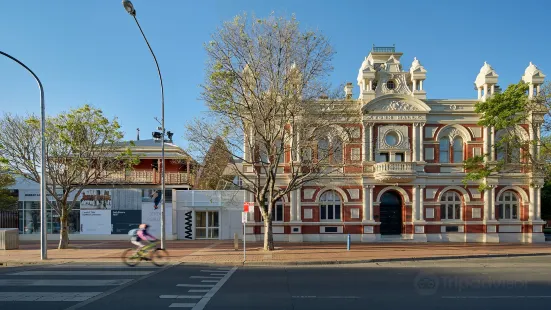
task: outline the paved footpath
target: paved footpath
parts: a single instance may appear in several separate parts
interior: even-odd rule
[[[330,243],[277,243],[275,251],[267,252],[263,251],[261,243],[248,243],[246,249],[246,258],[244,264],[242,243],[236,251],[232,242],[222,241],[167,241],[166,246],[172,262],[188,264],[212,264],[236,266],[247,265],[296,265],[375,262],[394,260],[413,260],[436,259],[467,258],[495,256],[542,256],[551,255],[551,243],[535,244],[499,244],[433,243],[353,243],[349,252],[346,248],[346,244]],[[19,250],[0,251],[0,266],[15,266],[23,264],[95,263],[99,262],[108,263],[119,263],[121,252],[131,244],[126,241],[72,241],[71,249],[57,250],[55,241],[49,244],[48,260],[40,261],[39,242],[23,242]]]

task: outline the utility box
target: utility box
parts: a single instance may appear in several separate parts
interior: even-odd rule
[[[19,247],[19,232],[17,228],[0,228],[0,250],[7,250],[18,249]]]

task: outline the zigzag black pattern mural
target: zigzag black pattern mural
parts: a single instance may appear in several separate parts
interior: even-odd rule
[[[187,239],[192,239],[192,211],[189,211],[185,213],[185,234],[184,238]]]

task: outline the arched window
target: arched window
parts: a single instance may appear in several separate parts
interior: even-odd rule
[[[519,163],[521,159],[520,154],[521,142],[520,138],[516,136],[512,137],[509,132],[500,131],[496,136],[496,142],[500,142],[495,147],[495,151],[497,155],[497,160],[503,161],[506,163]]]
[[[328,159],[329,152],[329,142],[328,138],[324,137],[318,140],[317,153],[317,157],[318,161],[324,161]]]
[[[332,155],[333,163],[339,164],[342,163],[343,159],[343,144],[341,139],[337,137],[336,136],[333,140],[332,145]]]
[[[459,136],[453,140],[453,162],[455,163],[459,163],[463,162],[463,139]]]
[[[498,201],[498,207],[499,219],[519,219],[519,201],[518,197],[514,192],[510,191],[505,191],[499,196]]]
[[[341,201],[340,197],[336,191],[332,190],[331,191],[327,191],[322,194],[320,198],[320,221],[335,221],[341,219]]]
[[[448,163],[449,161],[449,155],[450,143],[449,138],[445,137],[441,139],[440,138],[439,157],[439,162],[442,163]]]
[[[441,220],[457,220],[461,219],[461,200],[459,194],[453,191],[448,191],[442,195],[441,200],[440,211],[440,216]]]

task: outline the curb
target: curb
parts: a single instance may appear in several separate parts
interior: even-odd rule
[[[395,258],[387,258],[369,259],[357,260],[335,261],[307,261],[299,262],[283,261],[265,262],[259,261],[232,263],[234,262],[182,262],[181,265],[186,265],[190,266],[197,265],[206,265],[241,266],[297,266],[320,265],[344,265],[370,263],[391,262],[408,262],[431,261],[445,260],[462,259],[491,258],[523,257],[551,256],[551,253],[529,253],[525,254],[491,254],[469,255],[440,256],[428,257],[417,257]]]
[[[372,263],[397,262],[409,262],[434,261],[460,259],[495,258],[520,257],[528,257],[551,256],[551,253],[520,253],[518,254],[488,254],[466,255],[439,256],[427,257],[383,258],[333,261],[329,260],[325,261],[266,261],[224,262],[211,262],[207,261],[187,262],[180,260],[176,260],[180,265],[195,266],[213,265],[226,266],[300,266],[323,265],[346,265]],[[96,261],[86,262],[70,260],[58,261],[50,261],[21,262],[14,261],[0,262],[0,268],[5,267],[38,266],[47,265],[55,265],[75,263],[107,264],[118,263],[109,261]]]

